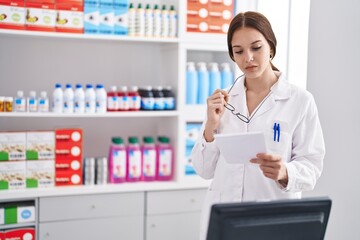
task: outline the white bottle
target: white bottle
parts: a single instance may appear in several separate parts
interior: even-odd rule
[[[148,4],[146,5],[145,14],[145,36],[148,37],[152,37],[153,35],[153,31],[154,27],[153,26],[154,18],[154,14],[152,9],[150,8],[150,4]]]
[[[135,35],[139,37],[143,37],[145,34],[145,12],[143,8],[141,3],[139,3],[137,8],[136,11],[136,19]]]
[[[55,87],[55,89],[52,96],[52,111],[56,113],[62,113],[63,111],[63,91],[61,85],[62,84],[56,84]]]
[[[96,112],[99,113],[106,113],[107,109],[107,93],[103,85],[102,84],[98,84],[96,87],[95,94],[96,92]]]
[[[129,25],[128,30],[128,35],[131,36],[135,36],[136,26],[136,11],[133,5],[133,3],[130,3],[128,11],[128,27]]]
[[[24,95],[24,92],[20,90],[18,91],[17,92],[17,97],[15,97],[15,101],[14,108],[15,112],[25,112],[26,110],[26,103]]]
[[[74,112],[77,113],[84,113],[85,111],[85,93],[81,84],[77,84],[75,89],[74,96]]]
[[[48,112],[49,110],[49,100],[47,96],[47,92],[45,91],[41,91],[40,94],[40,96],[38,100],[38,111],[41,112]]]
[[[169,11],[166,9],[166,5],[164,5],[162,6],[161,15],[161,37],[169,37]]]
[[[38,110],[38,102],[36,97],[36,93],[35,91],[31,91],[29,92],[28,103],[28,111],[31,112],[37,112]]]
[[[74,92],[71,84],[66,84],[66,87],[64,91],[64,105],[63,112],[66,113],[73,113],[74,111]]]
[[[161,35],[161,11],[158,6],[159,5],[155,4],[153,12],[154,16],[153,28],[153,36],[156,37],[160,37]]]
[[[173,38],[177,36],[177,13],[173,5],[171,5],[169,15],[169,37]]]
[[[95,113],[96,109],[96,96],[95,91],[92,85],[91,84],[87,84],[86,86],[85,95],[85,113]]]

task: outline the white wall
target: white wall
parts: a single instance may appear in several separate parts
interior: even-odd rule
[[[359,12],[360,6],[360,0],[317,0],[311,2],[310,17],[308,68],[308,90],[313,93],[317,103],[325,138],[327,151],[325,159],[324,171],[314,191],[305,195],[310,196],[330,196],[333,200],[333,205],[326,240],[350,239],[360,239],[360,159],[359,155],[360,143],[360,79],[359,75],[360,63],[360,16]]]

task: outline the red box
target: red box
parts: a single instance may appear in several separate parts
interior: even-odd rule
[[[4,237],[5,235],[5,240],[12,240],[17,239],[21,240],[28,239],[35,239],[35,229],[33,228],[21,228],[17,229],[13,229],[5,231]]]
[[[56,171],[55,178],[55,185],[58,186],[71,186],[82,185],[83,180],[82,179],[82,171],[68,171],[60,172]]]
[[[26,19],[25,26],[26,30],[37,31],[42,31],[53,32],[55,31],[56,15],[55,5],[55,1],[49,0],[32,0],[25,2],[26,12]]]
[[[207,3],[203,4],[198,1],[190,0],[188,0],[187,11],[187,32],[207,32],[208,30],[208,19],[209,13],[208,9],[209,7],[209,3]]]
[[[0,28],[7,29],[11,29],[24,30],[25,28],[25,2],[23,1],[11,0],[0,0]]]
[[[71,159],[67,160],[56,160],[55,165],[56,172],[76,171],[82,171],[82,163],[81,159]]]
[[[5,239],[4,232],[2,231],[0,231],[0,240],[4,240]]]
[[[79,33],[83,33],[84,31],[84,6],[83,1],[77,1],[71,0],[73,1],[65,0],[57,0],[56,5],[57,16],[56,23],[56,31],[58,32]]]
[[[56,161],[61,160],[69,160],[69,161],[73,159],[82,159],[82,152],[83,152],[81,143],[73,144],[75,143],[58,143],[57,141],[55,149],[55,159]]]
[[[56,144],[59,143],[63,143],[67,142],[70,143],[81,143],[83,139],[83,133],[82,129],[72,128],[74,129],[56,129],[55,132],[55,138]]]

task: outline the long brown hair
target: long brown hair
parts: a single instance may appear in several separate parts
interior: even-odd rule
[[[262,14],[258,12],[250,11],[242,12],[236,15],[232,20],[229,27],[227,35],[228,52],[232,60],[235,61],[234,58],[231,41],[232,42],[233,35],[235,31],[245,27],[252,28],[260,32],[264,37],[267,41],[270,46],[272,52],[270,56],[271,60],[275,57],[277,40],[273,31],[270,23],[266,17]],[[274,65],[270,62],[272,69],[276,71],[279,71]]]

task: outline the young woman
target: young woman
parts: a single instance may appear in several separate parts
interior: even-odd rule
[[[206,238],[210,210],[212,203],[229,202],[257,201],[301,198],[301,192],[313,189],[322,172],[325,149],[322,131],[315,102],[310,93],[291,84],[285,79],[285,75],[276,68],[271,62],[276,53],[276,38],[273,32],[271,25],[265,16],[257,12],[244,12],[235,16],[230,25],[227,37],[229,55],[243,73],[228,90],[216,90],[207,100],[207,116],[202,127],[203,134],[197,141],[192,152],[193,165],[198,175],[205,179],[212,179],[206,198],[202,215],[201,240]],[[264,132],[268,152],[258,154],[246,164],[228,164],[217,147],[214,135],[218,133],[245,133],[248,132]]]

